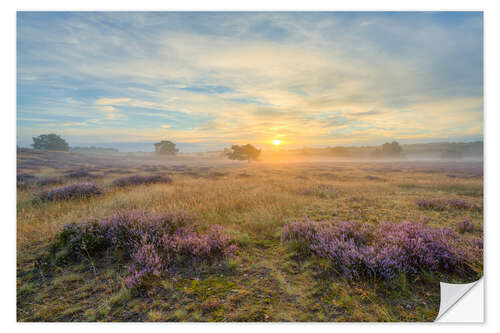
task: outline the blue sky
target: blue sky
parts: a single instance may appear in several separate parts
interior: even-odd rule
[[[72,12],[19,12],[17,18],[17,145],[28,146],[36,134],[59,133],[73,146],[99,145],[128,150],[152,150],[151,143],[167,139],[178,143],[183,151],[201,151],[217,149],[237,143],[252,143],[265,148],[274,139],[280,139],[286,147],[376,144],[396,140],[404,143],[481,140],[483,135],[483,17],[481,13],[436,13],[432,12],[404,13],[362,12],[250,13]]]

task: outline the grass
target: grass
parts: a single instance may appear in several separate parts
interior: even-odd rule
[[[32,197],[38,186],[17,189],[17,321],[433,321],[439,309],[439,277],[429,273],[416,276],[400,276],[390,283],[379,280],[352,281],[332,273],[328,262],[314,256],[304,258],[279,241],[281,229],[286,223],[306,218],[317,221],[327,219],[352,220],[375,225],[383,222],[424,221],[430,226],[454,228],[458,222],[469,218],[476,227],[460,236],[477,237],[482,235],[483,211],[455,209],[441,211],[420,209],[414,202],[421,198],[458,198],[482,206],[482,178],[452,178],[447,176],[451,172],[439,166],[436,172],[419,172],[417,163],[399,164],[397,171],[385,171],[388,167],[366,162],[266,163],[209,162],[181,161],[155,161],[173,181],[169,184],[151,184],[120,188],[111,186],[119,171],[135,174],[150,175],[142,168],[152,162],[131,161],[126,168],[121,161],[92,161],[86,158],[84,163],[102,167],[94,182],[107,189],[101,196],[64,201],[34,202]],[[237,254],[229,260],[219,263],[201,263],[192,267],[180,268],[155,282],[151,289],[141,293],[131,291],[122,284],[129,271],[126,265],[115,253],[105,252],[98,256],[44,270],[37,267],[36,261],[47,249],[65,224],[94,218],[101,219],[121,210],[144,209],[154,214],[181,209],[195,214],[202,230],[207,230],[214,225],[222,225],[238,247]],[[67,170],[41,166],[38,170],[20,170],[40,177],[62,177]],[[45,185],[44,190],[71,184],[72,179],[66,179],[63,184]],[[449,275],[448,281],[466,283],[460,276]],[[78,167],[79,160],[66,159],[73,169]],[[385,181],[368,177],[376,175]]]

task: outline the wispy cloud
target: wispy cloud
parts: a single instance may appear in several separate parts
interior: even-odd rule
[[[90,140],[119,142],[168,139],[183,142],[231,144],[237,142],[269,143],[271,139],[279,137],[292,146],[352,144],[398,139],[481,137],[483,100],[482,13],[38,13],[18,13],[18,142],[29,145],[30,137],[54,129],[43,124],[65,124],[59,131],[74,145]]]

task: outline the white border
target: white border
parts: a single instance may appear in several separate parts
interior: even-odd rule
[[[101,331],[117,328],[123,331],[135,331],[139,328],[158,331],[173,330],[227,332],[237,330],[243,332],[262,330],[284,329],[290,332],[297,332],[312,328],[317,331],[349,330],[363,328],[376,332],[400,331],[403,325],[405,330],[420,332],[424,328],[432,331],[447,328],[457,331],[473,331],[491,328],[499,324],[498,308],[492,304],[499,292],[498,283],[498,267],[491,258],[498,260],[498,248],[500,233],[500,217],[495,207],[500,197],[500,167],[498,149],[500,143],[499,92],[499,62],[500,58],[498,36],[500,17],[498,10],[498,1],[452,1],[422,0],[417,2],[401,1],[365,1],[353,0],[341,2],[309,0],[305,1],[290,0],[281,2],[266,0],[255,0],[243,3],[232,0],[192,1],[186,0],[175,2],[141,0],[137,1],[124,0],[118,1],[106,1],[88,0],[80,3],[58,0],[30,1],[26,0],[13,2],[3,1],[1,7],[0,29],[2,48],[0,65],[1,81],[1,120],[2,152],[6,158],[0,164],[3,180],[1,193],[2,213],[1,252],[4,262],[0,276],[2,289],[1,309],[1,325],[6,331],[10,329],[36,331],[64,332],[68,330],[86,332],[90,329]],[[15,231],[15,162],[16,124],[15,119],[16,101],[15,88],[16,72],[15,57],[16,43],[16,10],[142,10],[268,10],[290,10],[294,11],[333,10],[339,11],[358,10],[415,10],[422,11],[445,10],[484,10],[485,74],[485,230],[486,313],[486,325],[426,324],[265,324],[124,324],[16,324]]]

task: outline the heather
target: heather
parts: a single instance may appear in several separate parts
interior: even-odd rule
[[[17,182],[17,187],[28,187],[32,185],[36,182],[38,178],[34,175],[27,173],[19,173],[16,178]]]
[[[17,182],[20,183],[36,180],[37,178],[37,177],[31,174],[25,173],[19,173],[21,174],[17,174]]]
[[[464,218],[464,219],[456,223],[456,227],[457,231],[461,234],[474,231],[474,225],[471,219],[469,218]]]
[[[298,193],[304,195],[319,196],[317,197],[324,198],[333,197],[337,195],[338,191],[331,185],[329,184],[325,184],[319,183],[321,184],[314,184],[314,185],[299,189]]]
[[[160,214],[153,214],[142,211],[120,212],[101,220],[93,220],[80,223],[71,223],[64,226],[52,247],[53,258],[59,263],[69,260],[73,261],[95,256],[108,250],[118,253],[126,258],[128,264],[129,274],[125,281],[126,285],[130,288],[140,288],[146,286],[152,279],[164,276],[174,267],[179,265],[194,264],[198,262],[212,262],[226,258],[234,252],[234,247],[221,226],[213,226],[207,233],[199,233],[196,229],[197,224],[193,217],[183,212],[176,212]]]
[[[78,184],[73,184],[66,186],[52,189],[48,190],[43,190],[35,193],[34,196],[35,201],[46,201],[65,200],[81,198],[88,198],[99,195],[103,194],[104,192],[103,188],[96,184],[92,183],[80,183]]]
[[[45,186],[62,184],[65,181],[60,177],[39,177],[34,183],[39,186]]]
[[[416,200],[416,204],[421,208],[440,211],[458,209],[479,211],[483,208],[477,204],[469,202],[465,200],[457,198],[448,198],[446,199],[420,199]]]
[[[426,271],[438,273],[447,272],[463,274],[469,271],[466,265],[466,261],[481,260],[483,258],[470,258],[462,245],[468,243],[459,237],[457,233],[449,228],[433,228],[420,223],[409,222],[395,223],[384,223],[371,227],[361,223],[340,221],[327,221],[317,222],[308,219],[286,224],[282,230],[282,242],[293,244],[295,248],[330,260],[337,271],[350,279],[371,278],[394,279],[399,273],[416,274],[422,271]]]
[[[98,176],[89,172],[90,171],[84,170],[71,170],[73,171],[69,171],[66,175],[66,177],[74,179],[79,178],[98,178]]]
[[[115,186],[121,187],[135,185],[149,184],[162,183],[171,183],[172,179],[168,177],[159,175],[146,175],[148,176],[140,175],[132,175],[134,176],[123,177],[115,179],[112,184]]]
[[[414,203],[417,198],[458,198],[482,206],[482,178],[449,178],[450,173],[475,173],[482,165],[466,161],[457,164],[408,162],[389,163],[313,161],[302,163],[276,161],[251,163],[182,156],[168,157],[144,154],[121,154],[114,156],[30,151],[18,153],[20,167],[32,162],[40,169],[20,168],[19,172],[33,175],[39,178],[52,177],[64,179],[64,185],[17,187],[17,321],[393,321],[433,321],[439,311],[440,299],[439,282],[468,283],[476,280],[482,271],[482,210],[454,209],[447,210],[422,209]],[[462,271],[439,268],[434,272],[398,273],[388,280],[364,272],[363,265],[343,265],[361,272],[350,279],[330,258],[317,256],[304,241],[291,250],[292,242],[281,240],[281,230],[289,221],[324,221],[322,229],[339,228],[333,234],[344,233],[356,248],[366,248],[366,244],[379,244],[375,231],[383,222],[422,221],[427,228],[449,227],[454,229],[457,241],[452,249],[466,254]],[[126,227],[110,239],[105,222],[117,214],[127,216],[134,212],[151,217],[167,211],[181,217],[179,210],[195,214],[180,220],[191,236],[176,240],[180,248],[166,261],[168,251],[154,242],[137,240]],[[83,170],[102,175],[97,181],[106,193],[79,200],[60,200],[42,204],[32,198],[35,192],[68,186],[73,181],[65,176],[68,170]],[[111,186],[116,178],[138,174],[148,175],[141,168],[155,165],[174,181],[165,185]],[[230,236],[229,245],[238,244],[238,250],[229,258],[217,255],[204,256],[199,253],[213,237],[208,237],[216,223],[222,227],[221,237]],[[469,231],[467,222],[461,235],[459,224],[469,218],[474,228]],[[50,259],[47,265],[35,265],[38,258]],[[64,229],[70,241],[58,241]],[[320,173],[333,173],[339,177],[326,178]],[[370,175],[381,177],[384,181],[365,178]],[[111,239],[134,239],[134,241],[111,241]],[[333,221],[348,221],[335,227]],[[437,171],[422,174],[423,168]],[[75,222],[72,228],[63,227],[70,222]],[[53,252],[46,251],[55,243]],[[197,173],[194,178],[185,172]],[[401,187],[411,183],[415,187]]]

